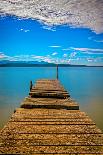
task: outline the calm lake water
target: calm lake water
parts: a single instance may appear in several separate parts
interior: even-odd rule
[[[99,128],[103,131],[103,67],[60,67],[59,70],[59,79],[64,87],[69,91],[72,98],[76,100],[79,104],[81,110],[86,112],[95,122]],[[27,96],[29,92],[29,85],[31,79],[33,81],[33,83],[38,79],[44,78],[55,79],[56,75],[56,68],[54,67],[0,67],[0,128],[2,128],[7,122],[15,109],[20,106],[20,102],[24,99],[23,98]]]

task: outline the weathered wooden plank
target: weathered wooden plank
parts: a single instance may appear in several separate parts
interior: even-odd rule
[[[28,94],[32,97],[44,97],[45,99],[45,97],[58,98],[65,98],[70,97],[70,95],[66,93],[62,94],[64,93],[59,94],[61,93],[56,94],[58,93],[39,93],[35,92],[34,94],[34,92],[31,92]]]
[[[36,82],[35,87],[33,87],[31,92],[35,90],[36,88],[36,93],[37,93],[39,89],[39,94],[42,89],[42,93],[46,92],[47,89],[48,93],[52,92],[51,93],[54,91],[52,90],[57,91],[56,94],[57,92],[60,93],[59,91],[62,91],[62,94],[64,90],[65,92],[66,93],[68,92],[66,91],[65,90],[63,87],[64,86],[61,86],[58,80],[40,80]],[[30,94],[31,96],[31,93]]]
[[[43,88],[41,89],[36,88],[32,88],[31,92],[36,92],[40,91],[45,92],[62,92],[60,93],[66,92],[67,94],[67,91],[62,89],[57,90],[59,89],[52,89],[54,90],[49,89],[49,90]]]
[[[91,120],[92,119],[86,118],[82,119],[82,118],[77,119],[79,118],[75,119],[77,118],[45,118],[47,117],[43,118],[27,118],[23,117],[25,118],[21,117],[23,118],[19,117],[13,117],[8,121],[15,121],[24,122],[22,121],[26,122],[30,122],[28,121],[33,122],[69,122],[67,123],[72,122],[78,122],[76,123],[81,122],[95,123]]]
[[[41,88],[40,90],[37,86],[37,88],[33,87],[31,91],[35,92],[36,90],[36,92],[40,91],[45,92],[62,92],[60,93],[64,92],[68,92],[64,89],[51,89],[50,88],[48,89]]]
[[[21,116],[25,117],[29,117],[33,118],[37,116],[38,118],[42,116],[43,117],[48,117],[46,118],[52,117],[52,118],[54,117],[55,118],[64,116],[62,117],[68,117],[72,118],[76,117],[77,118],[84,117],[88,117],[88,115],[84,112],[82,112],[78,110],[69,110],[61,109],[63,110],[53,109],[39,109],[41,108],[37,109],[39,108],[33,109],[27,109],[21,108],[17,108],[16,111],[17,112],[12,115],[14,116],[18,116],[22,117]]]
[[[58,99],[54,98],[56,99],[52,98],[35,98],[27,97],[27,99],[26,97],[22,103],[23,105],[24,103],[27,104],[25,103],[34,104],[32,103],[37,104],[43,104],[46,105],[44,104],[58,105],[58,104],[61,105],[78,105],[78,103],[73,100],[69,98],[65,99]]]
[[[23,105],[25,104],[26,106],[26,104],[35,105],[56,105],[54,106],[58,105],[61,106],[59,105],[64,106],[80,106],[76,103],[69,103],[71,102],[61,103],[57,102],[57,104],[55,103],[50,104],[52,103],[50,102],[43,102],[39,101],[41,102],[35,102],[25,101],[20,104]]]
[[[20,134],[16,133],[18,134],[5,135],[5,133],[3,137],[0,141],[0,146],[4,146],[3,145],[4,140],[6,144],[5,138],[8,142],[13,141],[13,143],[16,143],[16,140],[21,140],[21,144],[22,143],[22,139],[24,144],[24,140],[30,141],[31,145],[33,143],[35,145],[40,145],[38,144],[45,145],[103,145],[103,134]]]
[[[99,153],[103,154],[103,146],[80,146],[82,147],[78,146],[32,146],[26,147],[25,144],[23,148],[23,146],[15,147],[11,146],[10,148],[10,146],[5,148],[4,147],[0,147],[0,153],[4,153],[8,152],[9,154],[14,153],[22,153],[22,154],[24,153],[29,154],[27,153],[32,154],[36,154],[41,153],[39,154],[45,153],[43,154],[51,153],[55,153],[59,154],[64,153],[69,154],[67,153],[71,154],[69,153],[73,154],[72,153],[78,154],[76,153],[80,154],[78,153],[92,153],[99,154]]]
[[[29,112],[27,113],[31,112],[32,113],[37,112],[44,113],[44,114],[48,112],[48,113],[53,114],[54,112],[57,116],[59,114],[62,115],[60,114],[65,115],[73,114],[80,115],[81,114],[89,116],[86,114],[86,113],[79,110],[72,110],[68,111],[64,109],[59,110],[55,109],[38,109],[40,108],[34,109],[30,109],[30,110],[23,108],[17,108],[16,107],[15,112],[17,113],[21,112],[19,113],[26,112],[26,113]]]
[[[46,121],[40,120],[42,121],[38,120],[36,121],[32,121],[28,120],[30,121],[26,121],[22,120],[18,121],[17,121],[12,120],[8,122],[13,122],[18,124],[27,125],[95,125],[95,123],[94,122],[84,121],[77,121],[79,122],[75,121],[64,121],[66,120],[62,121],[56,121],[54,120],[50,121]]]
[[[34,98],[28,97],[24,99],[23,103],[29,103],[27,102],[31,103],[29,102],[37,104],[36,103],[38,104],[40,103],[43,104],[41,103],[48,104],[52,104],[50,105],[54,104],[58,104],[67,105],[67,104],[71,105],[75,104],[74,105],[78,103],[76,102],[75,101],[70,99],[71,98],[64,99],[60,99],[46,98]]]
[[[103,141],[101,142],[95,141],[95,143],[92,142],[87,140],[87,141],[84,139],[80,141],[78,141],[78,140],[74,138],[73,140],[73,138],[69,139],[69,137],[67,142],[63,137],[62,141],[63,140],[62,142],[61,139],[62,137],[57,139],[53,138],[52,140],[50,136],[49,138],[51,139],[13,139],[15,138],[11,139],[6,139],[6,141],[2,139],[2,142],[0,139],[0,147],[5,147],[5,145],[9,147],[12,146],[16,147],[16,146],[20,147],[19,146],[25,147],[23,146],[27,147],[34,146],[103,146]],[[58,142],[59,140],[59,144]]]
[[[54,109],[61,109],[74,110],[79,110],[79,106],[77,105],[71,105],[67,106],[63,105],[39,105],[35,104],[37,105],[33,104],[23,104],[22,103],[21,108],[26,108],[30,109],[35,108],[41,108]]]
[[[79,116],[70,115],[68,116],[69,115],[65,116],[61,115],[63,116],[57,115],[58,116],[54,115],[56,116],[50,115],[33,115],[19,114],[21,115],[17,114],[13,114],[11,118],[14,119],[20,119],[18,120],[23,119],[29,119],[30,121],[30,119],[34,120],[35,119],[39,120],[48,119],[48,120],[51,119],[59,119],[57,120],[63,119],[67,119],[71,120],[74,119],[76,120],[83,119],[81,120],[85,119],[83,120],[88,119],[90,118],[87,116],[81,116],[83,117]]]
[[[42,94],[40,95],[44,94],[45,95],[46,94],[57,95],[55,94],[60,95],[70,95],[66,92],[64,92],[56,91],[58,92],[54,91],[56,92],[51,91],[53,92],[47,91],[49,92],[37,91],[32,91],[28,94],[32,95],[30,94]]]
[[[27,133],[31,134],[36,133],[42,134],[40,133],[52,133],[50,134],[55,133],[71,133],[69,134],[73,133],[71,134],[76,133],[86,133],[84,134],[91,133],[101,133],[101,130],[99,129],[94,125],[49,125],[51,124],[45,125],[40,124],[38,125],[24,125],[17,123],[18,124],[11,122],[6,125],[8,126],[5,126],[5,128],[4,132],[9,132],[13,134],[16,133]]]
[[[79,105],[75,102],[71,100],[67,99],[58,99],[54,100],[56,99],[49,100],[48,98],[46,99],[47,98],[42,99],[42,97],[40,100],[40,97],[37,101],[37,98],[32,98],[34,99],[30,98],[26,98],[21,104],[21,108],[25,108],[29,109],[34,108],[40,108],[55,109],[62,109],[75,110],[79,110]]]

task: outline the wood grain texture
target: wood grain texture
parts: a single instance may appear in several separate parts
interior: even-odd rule
[[[27,97],[24,100],[21,104],[21,107],[16,109],[9,121],[0,132],[0,154],[25,154],[50,155],[54,155],[58,154],[62,155],[66,154],[71,155],[96,155],[103,154],[103,134],[101,131],[89,117],[85,112],[80,111],[78,103],[71,99],[70,96],[61,98],[57,94],[61,94],[65,96],[65,92],[67,95],[68,93],[60,84],[58,80],[47,80],[38,80]],[[31,94],[35,94],[36,93],[41,96],[36,96]],[[55,99],[51,94],[55,94]],[[44,95],[50,94],[48,97]]]

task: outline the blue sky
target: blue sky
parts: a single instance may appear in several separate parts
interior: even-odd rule
[[[79,28],[66,25],[47,25],[40,21],[31,19],[31,18],[26,19],[17,17],[12,15],[7,15],[3,16],[0,16],[0,60],[21,61],[43,61],[51,63],[65,63],[76,64],[97,65],[103,65],[103,33],[99,33],[99,34],[88,28],[79,27]]]

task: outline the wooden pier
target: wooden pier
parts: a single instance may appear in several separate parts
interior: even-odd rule
[[[46,154],[44,155],[58,154],[62,155],[66,154],[71,155],[80,155],[78,154],[86,155],[90,154],[91,155],[96,155],[103,154],[103,134],[101,131],[89,117],[86,113],[79,110],[79,105],[75,101],[71,99],[69,94],[60,84],[58,80],[49,80],[43,79],[45,80],[38,80],[35,85],[32,87],[28,97],[26,97],[22,103],[20,108],[17,108],[9,121],[0,132],[0,154],[37,154]]]

